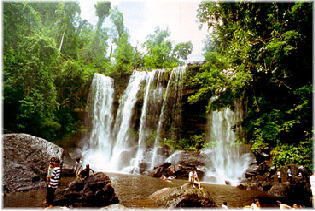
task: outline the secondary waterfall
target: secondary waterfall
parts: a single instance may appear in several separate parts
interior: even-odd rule
[[[206,175],[211,178],[215,178],[215,183],[224,184],[225,182],[229,182],[233,185],[238,184],[243,176],[243,174],[248,167],[252,158],[249,153],[244,153],[242,149],[240,144],[236,142],[236,133],[240,130],[239,128],[233,129],[237,123],[241,121],[243,117],[243,110],[241,106],[241,103],[237,102],[234,106],[234,111],[229,108],[220,109],[219,111],[211,111],[209,121],[208,123],[210,132],[210,141],[215,144],[214,149],[206,150],[206,154],[208,154],[210,162],[208,162]]]

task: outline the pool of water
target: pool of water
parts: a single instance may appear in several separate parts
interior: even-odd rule
[[[146,198],[156,191],[168,187],[177,187],[187,182],[184,180],[177,180],[167,181],[147,176],[127,175],[112,173],[106,173],[111,179],[113,187],[120,201],[125,207],[136,208],[158,208],[152,200]],[[219,205],[226,201],[231,208],[243,207],[250,204],[254,198],[261,198],[268,199],[268,197],[264,192],[258,191],[251,191],[241,190],[233,186],[212,184],[202,184],[202,187],[208,190],[218,205]],[[41,189],[39,190],[32,190],[28,191],[7,193],[3,198],[3,207],[6,208],[22,207],[27,208],[39,208],[44,206],[42,204],[45,199],[46,193],[46,189]],[[74,178],[68,177],[64,177],[61,181],[61,188],[65,188]],[[267,201],[262,206],[274,206],[273,203],[268,203],[268,200],[264,200]]]

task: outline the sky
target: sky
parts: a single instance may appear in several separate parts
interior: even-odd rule
[[[189,61],[199,61],[203,60],[202,50],[204,45],[203,42],[206,38],[207,30],[205,26],[200,30],[199,27],[200,23],[197,22],[197,11],[200,0],[116,0],[112,2],[112,6],[117,6],[118,10],[123,13],[125,26],[128,30],[131,42],[133,46],[139,45],[145,41],[147,35],[152,34],[158,25],[161,29],[165,29],[168,27],[170,34],[169,39],[175,43],[191,41],[193,44],[193,52],[188,58]],[[92,24],[96,24],[97,20],[95,13],[94,5],[98,0],[79,0],[81,11],[81,18],[87,20]]]

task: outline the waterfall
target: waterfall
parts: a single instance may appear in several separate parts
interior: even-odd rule
[[[147,74],[145,91],[143,104],[141,114],[140,121],[139,136],[138,143],[138,147],[136,155],[133,161],[132,167],[134,168],[135,173],[140,173],[139,164],[146,162],[150,155],[147,150],[150,146],[152,141],[151,141],[154,136],[156,136],[157,125],[157,121],[163,101],[163,96],[165,89],[163,85],[163,81],[165,74],[164,70],[154,70]]]
[[[120,98],[115,118],[113,114],[114,95],[113,80],[109,77],[95,73],[89,92],[87,108],[89,112],[89,135],[84,144],[82,150],[83,164],[89,164],[95,171],[105,171],[129,173],[141,173],[141,170],[152,170],[155,166],[168,161],[174,163],[180,162],[181,153],[177,151],[171,155],[167,149],[160,144],[165,140],[177,141],[181,139],[182,113],[183,79],[187,66],[175,68],[171,71],[162,69],[154,70],[150,72],[133,71],[131,75],[127,86]],[[232,109],[228,108],[210,112],[208,126],[210,142],[214,144],[212,148],[204,150],[209,162],[205,165],[206,176],[205,182],[211,182],[223,184],[227,181],[236,185],[241,179],[251,160],[250,154],[242,152],[242,146],[236,142],[240,129],[233,130],[234,125],[242,120],[244,115],[241,103],[236,102]]]
[[[88,100],[88,108],[91,125],[90,133],[88,142],[85,145],[83,149],[83,162],[91,164],[95,169],[101,170],[105,170],[104,163],[108,163],[110,161],[112,144],[111,137],[112,110],[113,98],[114,91],[113,84],[113,80],[109,77],[99,74],[94,74],[89,93]]]
[[[145,78],[147,72],[142,72],[134,71],[130,77],[128,85],[121,98],[119,103],[119,107],[117,112],[115,125],[114,128],[115,145],[114,145],[111,159],[110,164],[112,170],[118,171],[130,166],[130,161],[134,155],[134,148],[131,143],[130,138],[130,130],[129,132],[131,121],[131,117],[134,111],[135,104],[137,100],[137,95],[140,89],[140,84]]]
[[[150,169],[151,169],[164,161],[169,155],[165,154],[165,153],[162,147],[160,147],[160,141],[165,138],[179,139],[178,130],[181,124],[181,107],[182,91],[183,87],[182,80],[184,74],[186,70],[186,66],[182,66],[174,69],[171,74],[167,86],[164,96],[163,104],[159,118],[158,122],[157,135],[154,144],[154,146],[151,158],[151,165]],[[171,131],[166,131],[171,129]]]
[[[243,110],[240,103],[235,103],[234,111],[229,108],[224,108],[217,111],[211,111],[209,121],[210,137],[210,141],[215,144],[214,148],[207,151],[208,156],[210,161],[206,167],[207,169],[206,175],[210,178],[215,178],[215,181],[212,180],[211,182],[222,184],[229,182],[233,185],[238,184],[241,180],[245,171],[249,166],[251,159],[251,155],[248,153],[243,153],[240,144],[236,142],[236,136],[237,130],[233,130],[232,127],[234,127],[236,123],[240,122],[243,116]]]

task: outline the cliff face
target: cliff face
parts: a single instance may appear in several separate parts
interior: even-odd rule
[[[26,190],[45,186],[44,181],[48,166],[49,160],[52,156],[57,157],[62,160],[64,152],[64,150],[56,145],[41,138],[25,134],[5,134],[2,139],[3,143],[3,165],[4,169],[3,174],[3,183],[5,191]]]
[[[200,135],[203,133],[207,133],[207,125],[206,106],[209,101],[204,101],[192,104],[188,103],[188,97],[197,92],[199,87],[193,88],[189,88],[186,86],[185,75],[194,75],[200,69],[200,64],[196,64],[187,66],[186,71],[182,80],[182,88],[183,86],[182,95],[180,101],[181,106],[178,109],[180,109],[180,116],[174,117],[174,113],[178,111],[172,107],[178,100],[179,96],[171,93],[168,97],[168,102],[165,107],[165,116],[166,128],[168,123],[174,121],[174,118],[181,118],[177,122],[181,124],[169,124],[169,128],[173,131],[171,132],[166,129],[165,131],[161,131],[161,136],[166,137],[179,139],[180,138],[188,138],[193,135]],[[144,101],[145,89],[146,88],[144,83],[142,83],[140,91],[137,96],[137,100],[134,112],[131,119],[131,129],[134,131],[138,131],[140,126],[140,119]],[[155,114],[160,112],[162,105],[161,101],[154,101],[152,97],[148,105],[148,109],[150,110],[150,114],[147,118],[147,124],[146,126],[154,130],[159,117],[159,116]],[[124,85],[128,84],[129,77],[114,78],[115,95],[114,100],[113,111],[114,119],[119,103],[119,96],[123,91]],[[166,90],[171,76],[171,71],[167,70],[163,74],[159,75],[151,85],[152,91],[157,87]],[[172,134],[174,130],[176,134]],[[158,111],[154,111],[155,108]]]

